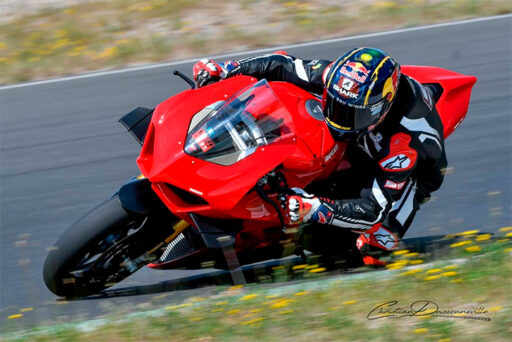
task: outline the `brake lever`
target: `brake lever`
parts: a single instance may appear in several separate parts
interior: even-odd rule
[[[195,83],[186,75],[181,72],[177,70],[174,70],[173,73],[173,75],[177,75],[190,85],[191,89],[195,89],[196,87]]]

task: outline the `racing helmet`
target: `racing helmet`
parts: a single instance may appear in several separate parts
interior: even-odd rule
[[[347,140],[352,139],[371,130],[384,119],[394,101],[400,77],[400,68],[398,63],[384,52],[378,49],[365,47],[353,49],[332,63],[324,75],[324,90],[322,104],[323,112],[328,126],[334,139],[339,140]]]

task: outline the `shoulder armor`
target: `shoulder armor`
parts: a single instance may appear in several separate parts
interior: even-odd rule
[[[411,94],[408,105],[408,110],[405,116],[411,119],[416,119],[424,117],[434,109],[434,102],[429,92],[417,81],[409,76],[405,76],[403,81],[406,81],[411,91]]]

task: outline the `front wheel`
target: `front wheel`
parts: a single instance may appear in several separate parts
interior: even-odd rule
[[[147,229],[143,229],[152,218],[128,212],[121,205],[116,195],[89,212],[62,234],[47,256],[43,270],[44,281],[49,289],[58,296],[67,297],[81,297],[95,294],[121,281],[157,257],[148,252],[162,240],[162,234],[169,234],[163,229],[155,229],[148,233]]]

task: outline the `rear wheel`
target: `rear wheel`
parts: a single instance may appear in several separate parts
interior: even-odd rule
[[[121,206],[117,195],[92,210],[80,219],[65,232],[60,237],[48,255],[43,268],[44,281],[49,289],[58,296],[69,297],[81,297],[95,294],[119,282],[130,275],[149,262],[157,258],[159,250],[151,251],[167,236],[171,233],[170,227],[171,223],[162,222],[164,217],[155,218],[136,214],[127,211]]]

